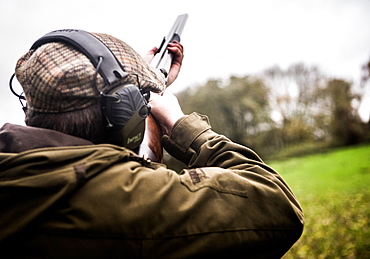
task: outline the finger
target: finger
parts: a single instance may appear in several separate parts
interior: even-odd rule
[[[172,49],[174,48],[178,48],[182,53],[184,50],[183,45],[176,41],[173,42],[168,44],[169,47],[167,47]]]
[[[153,47],[147,54],[143,59],[147,62],[150,63],[154,57],[155,54],[158,49],[157,47]]]
[[[172,56],[173,60],[172,59],[172,63],[177,63],[181,64],[184,57],[183,51],[180,48],[176,47],[168,47],[168,50]]]

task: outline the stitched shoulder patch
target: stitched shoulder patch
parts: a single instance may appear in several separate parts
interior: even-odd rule
[[[197,191],[200,189],[208,187],[220,192],[228,193],[242,196],[247,197],[247,189],[249,185],[249,181],[236,173],[226,169],[215,167],[209,167],[205,168],[201,168],[189,169],[184,170],[180,176],[181,182],[191,191]]]

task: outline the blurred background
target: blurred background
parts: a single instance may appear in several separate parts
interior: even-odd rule
[[[285,257],[290,258],[370,258],[370,248],[370,193],[367,186],[370,181],[370,153],[369,136],[370,94],[369,64],[370,58],[370,1],[366,0],[249,0],[159,1],[141,0],[129,1],[65,0],[61,1],[39,0],[0,0],[0,13],[1,56],[0,63],[0,125],[8,122],[24,125],[21,106],[17,98],[11,94],[8,84],[17,60],[28,51],[33,42],[46,33],[58,29],[81,29],[92,32],[108,33],[127,42],[143,56],[154,46],[158,46],[179,14],[188,13],[189,17],[182,36],[185,54],[182,70],[177,80],[168,90],[176,93],[186,113],[197,111],[208,115],[215,131],[226,135],[234,141],[251,147],[281,172],[297,195],[306,213],[307,224],[303,237]],[[176,170],[183,166],[167,158]],[[21,87],[15,82],[15,89],[21,93]]]
[[[58,1],[38,0],[0,0],[0,13],[1,56],[0,65],[0,104],[2,108],[0,124],[6,122],[23,123],[23,114],[19,102],[9,93],[8,80],[14,71],[15,63],[30,47],[35,40],[52,30],[70,28],[82,29],[93,32],[108,33],[127,42],[143,56],[154,46],[158,46],[179,14],[188,13],[189,18],[183,33],[182,41],[185,47],[185,61],[178,81],[169,90],[176,92],[187,87],[205,83],[210,79],[227,79],[230,75],[239,76],[255,74],[273,66],[278,66],[282,69],[287,69],[290,65],[301,62],[308,66],[319,66],[320,70],[328,76],[342,78],[358,86],[361,75],[361,68],[370,58],[370,31],[367,27],[370,23],[370,2],[366,0],[269,0],[251,1],[231,0],[227,2],[217,0],[193,1],[154,1],[146,0],[124,1],[108,0],[104,1],[90,0],[75,1],[71,0]],[[369,116],[370,105],[366,106],[364,101],[360,108],[360,114],[366,121]]]

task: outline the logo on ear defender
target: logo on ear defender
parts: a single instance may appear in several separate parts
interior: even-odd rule
[[[127,141],[127,145],[131,144],[129,143],[134,143],[142,140],[142,133],[138,133],[137,135],[132,137],[133,138],[128,138]]]

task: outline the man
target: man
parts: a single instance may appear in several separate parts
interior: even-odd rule
[[[263,162],[256,153],[246,147],[234,143],[225,137],[212,131],[207,118],[196,113],[184,116],[175,96],[167,93],[151,95],[151,112],[160,125],[163,133],[162,142],[168,153],[188,165],[188,169],[178,173],[166,168],[163,164],[147,161],[125,147],[111,144],[102,114],[99,91],[104,90],[104,80],[86,56],[67,44],[58,42],[44,44],[31,50],[17,62],[16,75],[23,88],[28,104],[25,127],[9,124],[4,125],[0,132],[0,239],[1,257],[30,258],[206,258],[212,256],[232,258],[278,258],[285,254],[301,235],[303,227],[303,214],[297,199],[279,174]],[[166,86],[165,77],[153,68],[124,42],[106,34],[92,34],[109,48],[128,73],[137,75],[140,86],[160,93]],[[171,84],[179,72],[183,57],[182,45],[175,42],[168,48],[174,57],[167,85]],[[155,50],[154,48],[145,60],[150,60]]]

